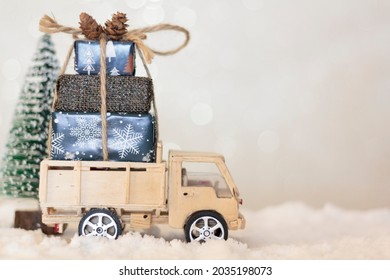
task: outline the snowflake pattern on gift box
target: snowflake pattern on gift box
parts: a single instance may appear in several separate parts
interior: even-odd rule
[[[101,138],[102,134],[102,130],[99,124],[99,120],[96,118],[87,120],[86,118],[81,117],[76,119],[77,127],[70,127],[70,136],[74,136],[77,139],[74,145],[81,148],[89,146],[96,148],[100,148],[100,143],[99,139]]]
[[[114,134],[114,138],[113,147],[115,147],[118,149],[118,153],[120,158],[123,159],[130,153],[135,154],[139,154],[139,148],[138,144],[142,141],[143,137],[141,133],[134,132],[133,128],[131,124],[127,124],[125,128],[123,129],[114,128],[113,130]]]
[[[62,141],[63,141],[65,136],[64,135],[63,133],[54,133],[52,130],[51,135],[51,148],[50,155],[52,159],[54,156],[55,155],[64,154],[65,150],[64,145],[63,147]]]

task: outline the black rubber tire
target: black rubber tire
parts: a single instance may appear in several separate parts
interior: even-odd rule
[[[213,211],[201,211],[195,213],[191,215],[184,227],[185,238],[187,242],[191,242],[195,241],[204,242],[208,239],[221,239],[228,240],[228,228],[226,222],[223,217],[219,214]],[[202,228],[203,232],[198,231],[199,235],[195,237],[191,227],[195,226],[198,222]],[[212,223],[207,225],[206,225],[200,220],[206,219]],[[211,230],[213,225],[218,227],[215,232]],[[198,238],[200,240],[194,240]]]
[[[79,236],[86,236],[88,235],[105,237],[111,239],[117,239],[122,233],[122,225],[120,220],[116,214],[109,210],[104,208],[95,208],[88,211],[82,218],[79,223],[78,230]],[[85,223],[85,222],[90,221],[93,225],[94,220],[101,215],[102,219],[103,226],[98,226],[95,230],[88,225],[89,229]],[[104,221],[110,221],[114,222],[114,225],[105,230],[105,226],[112,223],[103,223],[103,219],[104,217]],[[91,232],[87,232],[88,229]],[[107,233],[109,229],[110,233]]]

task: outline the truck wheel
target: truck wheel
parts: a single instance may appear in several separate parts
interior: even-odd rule
[[[221,239],[227,240],[228,236],[228,232],[227,225],[225,221],[222,216],[217,213],[210,211],[202,211],[194,214],[189,218],[184,228],[185,233],[186,241],[189,242],[195,241],[204,242],[209,239]]]
[[[85,214],[85,215],[80,221],[79,225],[78,230],[80,236],[99,236],[106,237],[110,239],[116,239],[120,234],[121,236],[122,230],[121,223],[118,217],[113,213],[107,209],[92,209]]]

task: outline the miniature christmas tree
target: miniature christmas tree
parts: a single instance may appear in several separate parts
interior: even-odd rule
[[[7,146],[7,150],[4,157],[1,172],[3,182],[1,188],[4,194],[19,197],[36,197],[38,192],[39,180],[39,165],[41,160],[46,157],[47,149],[48,131],[53,93],[58,74],[59,65],[50,35],[43,35],[40,40],[32,60],[32,65],[28,70],[23,88],[16,108]]]
[[[120,71],[115,67],[110,71],[111,76],[119,76],[120,75]]]
[[[113,41],[112,42],[111,40],[107,42],[106,49],[106,57],[108,58],[108,62],[111,62],[111,58],[117,57],[116,56],[116,54],[114,46]]]
[[[86,65],[83,70],[88,72],[88,75],[90,75],[91,71],[95,71],[93,64],[95,64],[95,62],[93,58],[94,55],[91,47],[89,46],[87,50],[86,55],[85,61],[84,61]]]

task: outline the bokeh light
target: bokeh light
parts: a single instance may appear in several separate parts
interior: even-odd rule
[[[103,23],[107,18],[112,16],[113,14],[117,12],[117,9],[113,3],[107,2],[103,2],[94,6],[94,7],[91,13],[97,21]]]
[[[141,8],[146,4],[146,0],[126,0],[126,3],[129,8],[133,9],[137,9]]]
[[[217,139],[214,147],[216,152],[223,154],[225,158],[231,158],[235,155],[237,148],[236,140],[232,137],[228,136],[221,136],[217,138]]]
[[[148,24],[152,25],[160,23],[164,20],[165,16],[165,12],[164,10],[160,5],[156,4],[149,4],[151,5],[147,5],[144,10],[142,16],[143,16],[143,20]]]
[[[167,142],[165,143],[164,141],[163,146],[163,156],[162,154],[163,159],[168,159],[169,151],[172,150],[181,150],[181,147],[177,144],[173,142]]]
[[[195,11],[194,10],[187,7],[181,7],[176,11],[174,16],[175,22],[175,24],[182,25],[188,28],[189,27],[193,27],[196,23],[197,19],[197,15]]]
[[[198,103],[193,106],[193,107],[191,111],[191,119],[195,124],[200,126],[205,125],[209,123],[213,120],[213,110],[209,104],[203,103]]]

